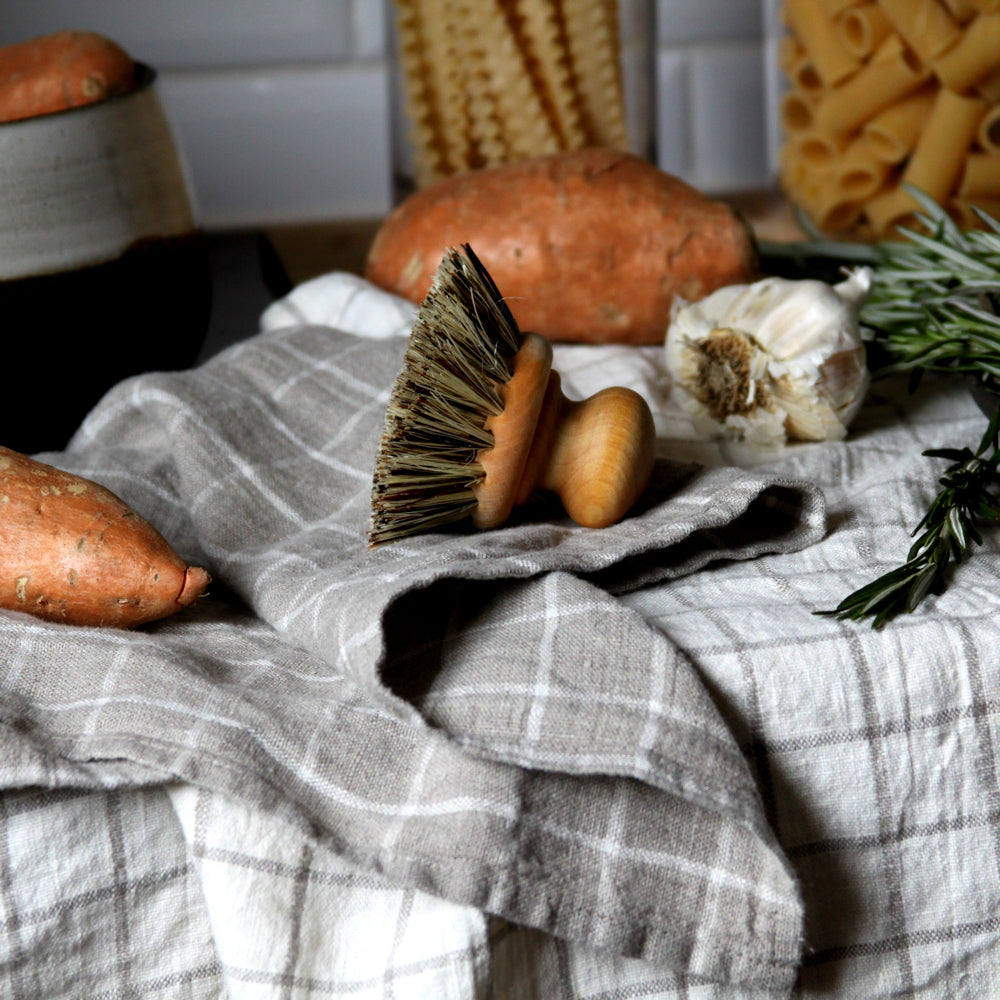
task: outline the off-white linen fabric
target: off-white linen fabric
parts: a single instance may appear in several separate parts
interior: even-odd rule
[[[544,505],[498,533],[445,532],[367,552],[362,541],[374,446],[413,307],[338,273],[304,285],[264,314],[261,333],[191,373],[144,376],[113,389],[57,462],[112,487],[217,579],[210,598],[182,615],[131,633],[58,627],[9,612],[0,619],[0,980],[3,996],[328,997],[664,998],[985,996],[998,986],[998,781],[996,769],[997,545],[992,536],[940,599],[879,632],[814,615],[898,560],[935,484],[922,448],[975,442],[985,423],[961,386],[929,385],[911,399],[900,384],[876,384],[848,442],[798,447],[762,460],[695,439],[670,398],[657,349],[558,346],[555,360],[570,394],[626,383],[646,395],[656,413],[660,456],[651,489],[633,518],[598,533],[574,527]]]

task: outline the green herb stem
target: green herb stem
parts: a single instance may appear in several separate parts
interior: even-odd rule
[[[802,216],[800,222],[809,239],[795,243],[759,242],[763,269],[777,273],[789,262],[803,274],[829,272],[832,261],[840,269],[863,264],[872,268],[872,290],[859,315],[864,336],[875,349],[868,354],[873,376],[910,372],[914,386],[924,372],[957,374],[1000,386],[1000,222],[976,209],[984,228],[961,231],[942,207],[920,190],[907,188],[922,210],[916,218],[921,229],[900,228],[901,239],[868,244],[843,243],[826,239]],[[843,619],[871,618],[876,628],[898,613],[913,611],[928,594],[944,588],[949,567],[962,561],[982,539],[977,526],[1000,520],[1000,504],[992,492],[1000,459],[997,442],[998,407],[977,450],[942,449],[923,452],[926,456],[951,458],[952,464],[939,481],[940,491],[915,530],[916,537],[905,563],[848,596],[830,615]]]
[[[967,449],[934,449],[923,452],[924,456],[950,459],[951,463],[939,480],[940,490],[914,531],[916,537],[903,564],[850,594],[833,610],[818,613],[842,619],[858,620],[871,617],[873,626],[877,627],[901,612],[913,612],[928,594],[942,592],[950,565],[962,562],[983,539],[978,526],[1000,520],[1000,503],[989,488],[999,481],[1000,451],[998,436],[1000,409],[998,405],[976,452]]]

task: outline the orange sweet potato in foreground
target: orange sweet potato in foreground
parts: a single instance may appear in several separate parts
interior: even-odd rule
[[[116,43],[96,33],[87,31],[61,31],[0,48],[0,122],[19,120],[96,102],[131,89],[136,81],[136,67],[129,55]]]
[[[662,344],[675,296],[694,301],[725,285],[750,281],[757,268],[756,246],[749,228],[734,210],[636,156],[612,149],[592,148],[458,174],[413,193],[393,210],[376,233],[366,263],[366,276],[372,283],[419,304],[427,293],[432,275],[448,247],[470,244],[504,294],[521,328],[560,342]]]
[[[75,625],[133,627],[171,615],[192,603],[206,591],[210,576],[204,569],[188,566],[156,529],[108,489],[0,445],[0,607],[29,613],[38,617]]]

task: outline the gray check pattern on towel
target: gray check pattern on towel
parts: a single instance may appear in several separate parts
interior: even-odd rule
[[[325,317],[296,321],[291,305],[283,319],[192,372],[146,375],[117,386],[93,412],[65,453],[47,459],[106,485],[154,523],[189,561],[208,566],[215,579],[210,598],[181,615],[135,632],[64,627],[13,614],[0,616],[0,774],[3,789],[128,789],[180,781],[236,800],[307,831],[344,860],[391,881],[579,944],[649,961],[702,980],[784,992],[799,968],[803,915],[797,880],[772,835],[750,768],[688,657],[619,598],[637,587],[681,577],[712,563],[801,549],[825,534],[824,504],[817,488],[775,474],[662,462],[637,516],[602,532],[581,529],[543,509],[501,530],[474,535],[451,530],[368,550],[365,542],[371,469],[390,387],[402,357],[413,308],[344,275],[325,286]],[[9,927],[27,916],[8,892]]]

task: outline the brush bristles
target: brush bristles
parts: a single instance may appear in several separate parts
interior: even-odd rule
[[[503,410],[502,386],[511,378],[513,358],[523,340],[513,316],[483,265],[466,244],[461,250],[449,249],[439,266],[415,322],[400,371],[393,386],[373,476],[371,524],[368,537],[370,547],[464,519],[476,509],[474,487],[485,477],[476,455],[493,446],[493,435],[484,428],[487,420]]]

